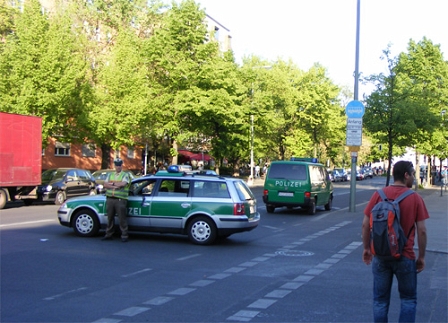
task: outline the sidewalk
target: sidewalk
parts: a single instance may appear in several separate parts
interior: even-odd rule
[[[440,185],[435,185],[416,191],[423,197],[430,216],[425,222],[428,234],[427,251],[438,252],[448,254],[448,191],[443,190],[441,195],[441,189]]]

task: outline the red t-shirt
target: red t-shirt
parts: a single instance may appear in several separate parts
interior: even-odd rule
[[[403,251],[403,256],[404,256],[410,259],[415,259],[414,244],[416,228],[414,223],[428,219],[429,215],[425,204],[422,198],[419,194],[415,193],[407,197],[399,203],[400,209],[400,222],[404,232],[408,239]],[[383,189],[386,196],[390,199],[395,199],[398,197],[409,188],[402,186],[395,186],[391,185]],[[364,214],[370,218],[371,209],[382,199],[376,191],[371,198],[364,211]]]

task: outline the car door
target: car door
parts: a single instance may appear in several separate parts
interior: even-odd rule
[[[191,209],[191,196],[189,192],[190,190],[190,180],[186,179],[170,179],[161,179],[156,192],[152,199],[151,206],[151,211],[150,226],[156,228],[164,228],[177,229],[181,230],[182,226],[183,220]]]
[[[81,189],[78,184],[79,180],[78,176],[75,170],[71,169],[66,172],[64,180],[65,184],[65,188],[66,196],[67,198],[74,197],[80,195],[80,191]]]
[[[78,194],[81,195],[88,195],[90,192],[91,185],[91,181],[92,181],[89,174],[84,170],[76,170],[76,172],[78,180]]]
[[[133,229],[141,231],[146,231],[150,226],[150,213],[154,191],[153,190],[157,179],[148,179],[146,180],[135,181],[130,185],[127,207],[127,214],[128,226]]]

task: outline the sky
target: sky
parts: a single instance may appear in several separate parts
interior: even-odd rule
[[[239,64],[244,56],[255,55],[273,62],[278,59],[291,60],[302,70],[307,70],[317,62],[326,68],[329,76],[336,84],[347,87],[354,92],[354,78],[356,50],[357,0],[196,0],[208,15],[230,30],[232,48]],[[400,52],[407,52],[407,47],[410,39],[419,42],[425,37],[440,46],[444,59],[448,61],[448,0],[360,0],[359,72],[364,76],[382,73],[387,73],[387,63],[379,58],[390,43],[392,57],[398,56]],[[358,93],[360,100],[369,89],[360,84]]]

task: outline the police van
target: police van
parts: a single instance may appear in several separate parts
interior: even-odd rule
[[[320,164],[316,158],[301,158],[293,157],[288,161],[276,161],[272,162],[268,170],[264,184],[263,201],[266,205],[267,213],[273,213],[275,208],[284,207],[292,208],[299,207],[307,209],[308,214],[315,215],[317,206],[324,206],[326,210],[330,210],[332,206],[333,192],[333,186],[328,173],[324,165]]]

